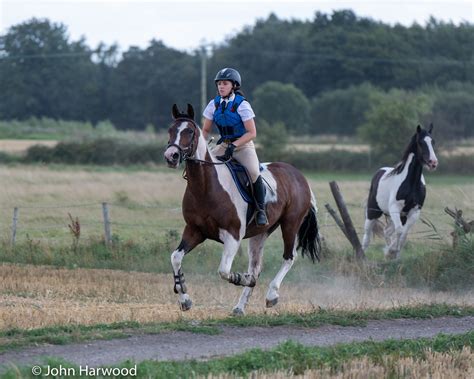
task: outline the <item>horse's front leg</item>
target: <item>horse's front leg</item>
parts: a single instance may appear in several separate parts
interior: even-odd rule
[[[262,264],[263,250],[264,244],[268,236],[266,232],[249,239],[248,252],[248,256],[249,260],[248,265],[248,274],[252,275],[256,280],[260,273],[262,268]],[[233,309],[233,315],[241,315],[245,314],[245,308],[253,291],[253,287],[246,286],[243,290],[237,304]]]
[[[393,225],[393,233],[392,233],[390,245],[387,245],[384,252],[385,257],[389,259],[394,259],[398,258],[399,253],[400,249],[400,240],[403,230],[403,226],[401,218],[402,207],[395,204],[389,208],[390,215]]]
[[[232,234],[225,230],[221,230],[220,234],[220,238],[224,245],[224,249],[219,268],[218,272],[221,278],[233,284],[252,287],[255,286],[256,278],[252,275],[245,273],[231,272],[232,264],[241,242],[241,238],[235,238]]]
[[[399,242],[399,251],[404,247],[407,237],[408,234],[410,230],[419,218],[420,216],[421,210],[417,207],[413,208],[409,211],[405,225],[404,224],[403,229]]]
[[[182,239],[179,245],[171,255],[171,261],[173,269],[174,279],[174,292],[179,295],[179,302],[181,310],[186,311],[190,309],[192,305],[192,301],[187,293],[187,288],[185,284],[184,274],[181,268],[182,260],[185,254],[191,251],[197,245],[204,241],[204,238],[200,232],[196,229],[186,225],[182,237]]]

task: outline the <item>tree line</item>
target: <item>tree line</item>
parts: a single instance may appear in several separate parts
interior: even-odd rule
[[[408,123],[435,118],[442,124],[455,126],[446,135],[468,137],[473,135],[474,105],[474,62],[473,57],[474,25],[466,22],[458,25],[442,22],[432,18],[424,25],[414,24],[410,26],[391,25],[358,16],[348,9],[329,14],[316,12],[312,21],[282,20],[272,14],[213,47],[207,57],[209,98],[215,93],[213,75],[219,68],[233,66],[242,73],[244,94],[252,103],[259,118],[269,123],[279,123],[291,133],[366,135],[371,123],[383,121],[383,117],[370,116],[376,107],[388,108],[393,103],[417,109],[410,110]],[[117,128],[142,130],[151,125],[157,130],[166,128],[170,120],[170,105],[191,103],[199,110],[200,91],[201,51],[185,52],[168,47],[158,40],[152,40],[146,48],[132,47],[120,54],[118,45],[90,47],[85,40],[71,41],[66,26],[43,19],[32,19],[10,28],[0,39],[0,120],[23,120],[33,117],[86,121],[96,124],[103,120],[110,120]],[[410,103],[408,98],[417,100]]]

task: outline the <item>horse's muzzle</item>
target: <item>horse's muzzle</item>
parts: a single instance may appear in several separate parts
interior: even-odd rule
[[[429,160],[427,164],[426,162],[426,165],[429,171],[433,171],[436,170],[436,169],[438,165],[438,160]]]
[[[181,157],[180,153],[176,147],[171,146],[165,151],[164,156],[164,157],[167,162],[168,167],[173,168],[177,168],[180,162]]]

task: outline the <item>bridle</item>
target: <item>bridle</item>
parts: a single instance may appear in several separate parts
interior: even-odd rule
[[[184,161],[189,161],[196,162],[202,164],[217,165],[221,165],[229,162],[232,158],[228,160],[220,162],[215,162],[204,160],[199,159],[194,157],[195,151],[195,142],[196,130],[197,126],[193,119],[185,118],[183,117],[175,119],[175,122],[184,121],[189,122],[193,125],[191,138],[191,142],[188,146],[183,148],[179,145],[175,143],[168,143],[166,149],[170,147],[174,147],[178,149],[179,157],[179,163],[182,163]]]

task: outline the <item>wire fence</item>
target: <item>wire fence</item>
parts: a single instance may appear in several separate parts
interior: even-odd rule
[[[106,202],[89,202],[91,203],[43,204],[27,204],[14,207],[1,207],[0,230],[4,242],[13,245],[26,241],[41,241],[48,244],[70,243],[71,239],[78,238],[71,228],[72,221],[77,220],[80,226],[80,236],[81,240],[94,237],[104,239],[106,243],[116,239],[122,240],[146,238],[158,238],[169,233],[180,234],[185,224],[180,207],[166,206],[161,204]],[[421,218],[410,233],[409,240],[414,241],[441,240],[450,238],[450,234],[454,229],[453,220],[441,210],[435,211],[430,209],[421,211]],[[319,205],[318,217],[321,234],[328,240],[345,240],[344,236],[328,211]],[[347,207],[354,220],[354,226],[358,235],[362,238],[364,231],[364,218],[365,208],[364,204],[346,203]]]

